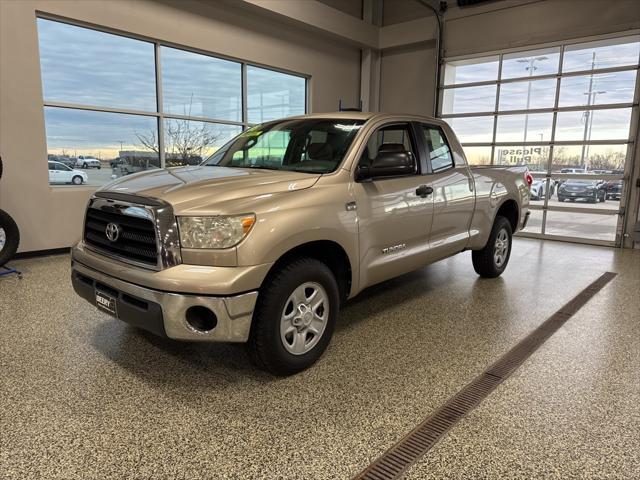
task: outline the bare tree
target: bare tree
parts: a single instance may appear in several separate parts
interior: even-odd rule
[[[209,148],[217,143],[219,136],[209,124],[205,122],[192,121],[184,119],[168,119],[165,123],[165,151],[167,155],[166,164],[173,165],[196,164],[201,161]],[[135,134],[143,148],[159,154],[159,144],[156,131],[153,130],[145,134],[136,132]],[[184,116],[191,116],[193,98],[192,94],[188,108],[184,108]]]
[[[156,130],[152,130],[146,134],[135,132],[135,134],[139,141],[141,145],[144,149],[150,150],[156,153],[159,153],[159,144],[157,140],[157,135]]]

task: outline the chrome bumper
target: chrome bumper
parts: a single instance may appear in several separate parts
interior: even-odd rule
[[[102,273],[83,264],[74,259],[72,263],[72,282],[77,293],[95,305],[95,290],[103,291],[116,299],[118,318],[154,333],[178,340],[222,342],[246,342],[248,338],[254,309],[258,293],[257,291],[231,296],[211,296],[159,291],[124,281]],[[214,312],[217,318],[217,324],[212,330],[205,332],[197,331],[186,322],[185,312],[191,306],[204,306]]]

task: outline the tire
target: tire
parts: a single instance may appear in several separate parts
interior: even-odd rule
[[[506,268],[510,257],[512,242],[512,229],[508,220],[504,217],[498,216],[495,220],[487,243],[482,250],[476,250],[472,251],[472,260],[474,269],[479,276],[486,278],[495,278],[501,275]],[[498,247],[502,251],[501,255],[498,254]],[[498,261],[499,257],[502,260]]]
[[[588,203],[593,204],[595,204],[598,200],[595,196],[594,198],[590,198],[588,199]]]
[[[309,258],[298,258],[287,263],[266,279],[259,294],[247,346],[251,360],[258,367],[279,376],[292,375],[309,367],[317,361],[328,346],[332,336],[339,308],[339,292],[336,280],[330,269],[322,262]],[[311,317],[295,316],[300,310],[297,305],[306,305],[306,296],[313,288],[317,289],[310,298],[324,298],[320,317],[314,315],[310,309]],[[315,323],[305,324],[305,322],[315,322],[320,332],[317,336],[311,331]],[[292,300],[296,292],[300,292],[298,299],[304,300],[302,304]],[[313,299],[308,303],[313,305]],[[295,325],[296,320],[300,325]]]
[[[101,165],[99,165],[96,167],[99,171],[101,169]]]
[[[88,167],[88,166],[86,162],[82,164],[82,168],[85,169],[89,168]]]
[[[83,180],[81,176],[77,175],[72,178],[72,183],[75,185],[81,185],[83,182]]]
[[[15,254],[18,248],[20,239],[19,230],[17,225],[10,215],[0,209],[0,266],[5,265]]]
[[[565,197],[561,196],[558,196],[558,201],[562,203],[565,201]]]

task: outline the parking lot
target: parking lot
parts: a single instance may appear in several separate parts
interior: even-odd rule
[[[545,234],[615,242],[615,237],[618,219],[618,214],[604,214],[598,213],[549,210],[547,214]],[[555,194],[548,202],[548,207],[561,209],[582,208],[596,212],[604,210],[620,210],[620,200],[609,200],[592,204],[580,199],[574,202],[559,202]],[[525,232],[541,233],[543,210],[532,209],[530,219]],[[530,201],[533,207],[544,205],[544,200]]]

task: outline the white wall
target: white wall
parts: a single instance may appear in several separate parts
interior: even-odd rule
[[[36,24],[36,11],[47,13],[245,60],[310,75],[310,109],[315,112],[336,110],[340,97],[348,104],[356,104],[359,96],[360,54],[356,47],[342,45],[309,32],[282,26],[272,19],[261,18],[219,3],[136,0],[125,1],[24,0],[20,1],[0,0],[0,150],[4,163],[4,175],[0,183],[0,207],[10,213],[19,225],[22,237],[20,252],[68,247],[80,237],[84,206],[93,189],[86,187],[49,187],[46,163],[47,156]]]
[[[406,113],[428,115],[433,114],[434,93],[436,88],[435,79],[435,46],[432,42],[426,45],[419,45],[384,51],[381,58],[380,99],[380,111],[395,113]]]

